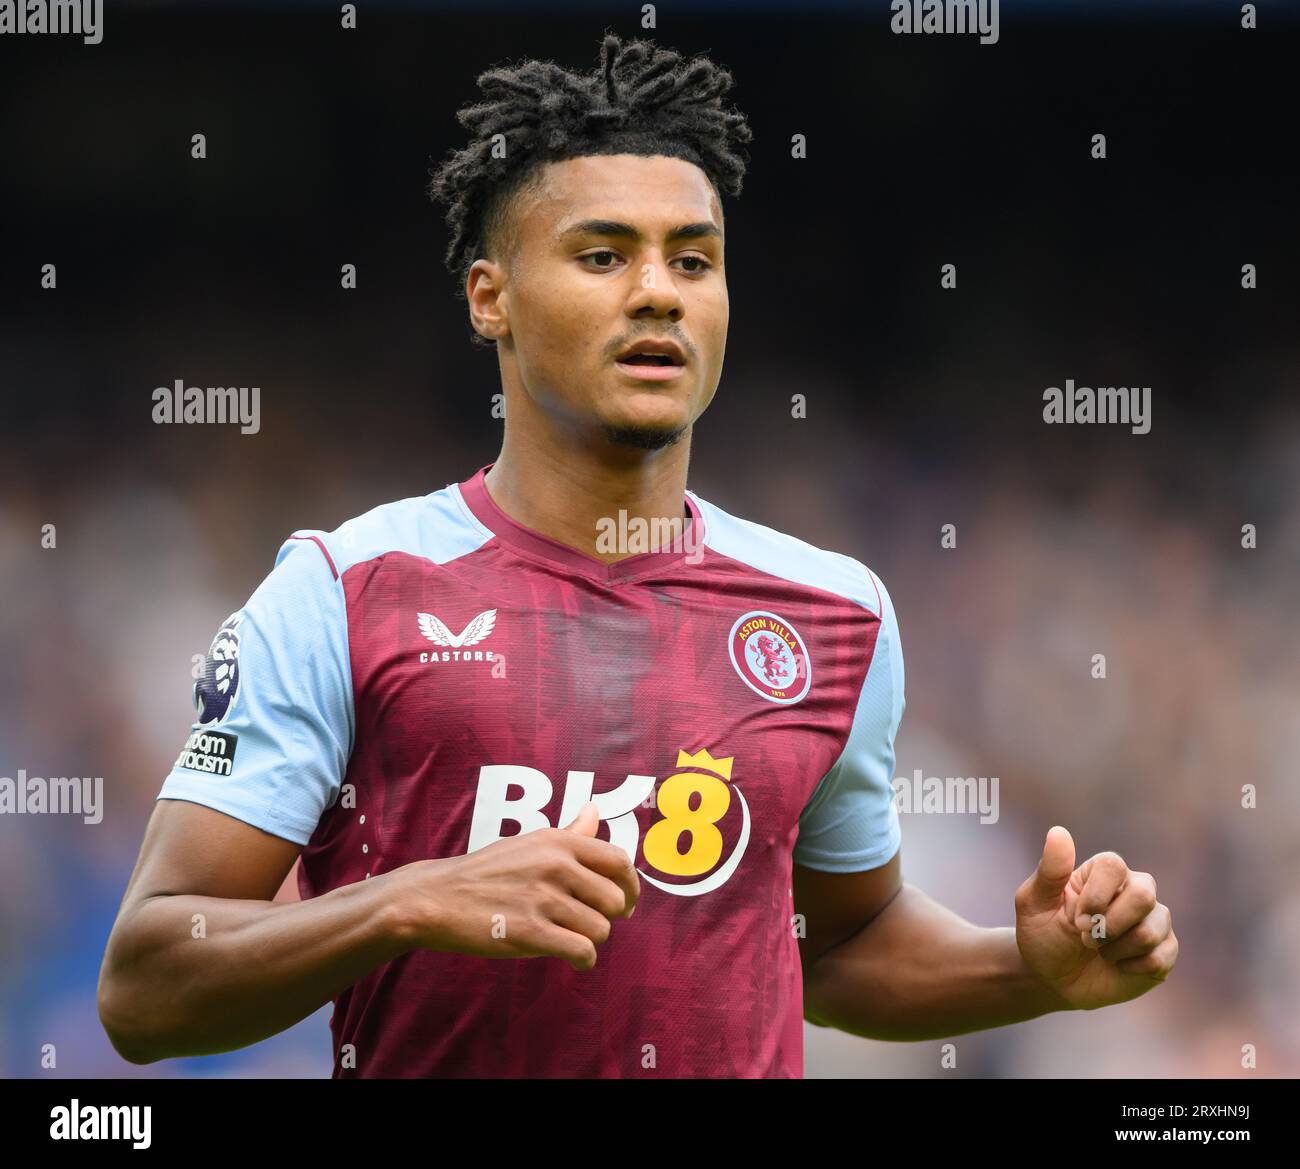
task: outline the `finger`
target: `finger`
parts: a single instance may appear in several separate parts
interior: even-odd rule
[[[583,971],[592,969],[597,961],[597,951],[595,943],[585,935],[548,922],[543,926],[531,940],[520,944],[519,949],[529,956],[554,956],[566,961],[576,970]]]
[[[622,889],[626,902],[627,916],[631,916],[640,894],[640,884],[633,861],[623,849],[606,841],[570,836],[569,841],[574,858],[584,867],[609,879]]]
[[[546,915],[553,924],[589,939],[597,946],[606,942],[610,936],[611,924],[608,916],[575,898],[566,896],[558,898],[546,909]]]
[[[635,893],[630,895],[626,885],[578,863],[574,863],[564,874],[564,887],[567,893],[607,919],[630,916],[636,900]]]
[[[1130,872],[1128,878],[1110,903],[1105,908],[1103,921],[1104,933],[1099,939],[1102,945],[1115,941],[1148,917],[1158,904],[1154,878],[1148,873]],[[1085,928],[1091,935],[1094,931],[1091,920]]]
[[[1176,936],[1172,931],[1153,951],[1143,955],[1124,959],[1116,963],[1116,968],[1126,973],[1151,975],[1162,981],[1167,978],[1177,960],[1179,948]]]
[[[502,940],[502,946],[491,957],[531,957],[554,956],[568,962],[576,969],[589,969],[595,964],[596,944],[585,930],[591,929],[599,935],[604,931],[595,928],[591,919],[581,917],[577,903],[554,889],[550,896],[534,907],[531,913],[519,913]],[[604,921],[603,917],[588,908],[587,912]]]
[[[1092,929],[1092,915],[1099,913],[1104,913],[1129,875],[1129,870],[1123,859],[1113,852],[1098,853],[1088,860],[1080,870],[1081,887],[1074,924],[1083,932]]]
[[[1077,912],[1078,896],[1078,892],[1068,883],[1065,890],[1062,911],[1067,922],[1073,923]]]
[[[1046,835],[1042,855],[1036,869],[1017,892],[1017,902],[1023,909],[1031,910],[1054,909],[1060,905],[1062,892],[1065,888],[1072,872],[1074,857],[1074,844],[1069,831],[1060,825],[1051,827]]]
[[[571,831],[587,837],[595,837],[598,829],[599,821],[599,814],[594,801],[586,801],[575,820],[563,830]]]
[[[1099,953],[1108,960],[1118,962],[1123,959],[1142,955],[1151,952],[1167,938],[1172,931],[1171,915],[1167,907],[1158,903],[1151,913],[1143,920],[1120,936],[1104,944]]]

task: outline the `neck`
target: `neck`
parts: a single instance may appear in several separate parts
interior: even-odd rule
[[[609,564],[636,553],[624,550],[610,551],[606,541],[597,541],[603,527],[617,523],[620,510],[632,519],[682,521],[689,456],[690,432],[674,445],[655,452],[617,447],[606,443],[594,449],[577,444],[564,447],[516,434],[507,426],[500,454],[483,481],[494,501],[509,517],[530,528]]]

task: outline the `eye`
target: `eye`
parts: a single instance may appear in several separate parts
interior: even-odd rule
[[[712,265],[705,257],[696,255],[688,255],[681,258],[682,263],[690,262],[699,266],[692,268],[686,269],[687,274],[700,274],[711,269]]]
[[[613,259],[617,259],[617,253],[609,249],[605,249],[580,257],[580,262],[585,263],[600,257],[609,257]],[[597,270],[609,270],[612,266],[612,264],[599,263],[591,266]]]

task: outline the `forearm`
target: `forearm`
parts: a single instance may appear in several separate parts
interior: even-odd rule
[[[280,903],[183,895],[153,897],[138,904],[115,926],[100,977],[100,1016],[117,1050],[132,1062],[217,1053],[259,1042],[305,1018],[371,970],[411,948],[409,935],[393,902],[393,873],[344,886],[307,901]]]
[[[1067,1006],[1056,994],[1032,975],[1024,965],[1016,943],[1014,926],[988,929],[975,926],[938,903],[916,887],[905,884],[887,907],[857,934],[817,958],[805,976],[805,1014],[810,1021],[861,1036],[884,1040],[911,1041],[946,1037],[1027,1020]]]

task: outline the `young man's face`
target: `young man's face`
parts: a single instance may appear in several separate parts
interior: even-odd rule
[[[507,332],[497,340],[503,366],[510,362],[521,390],[561,426],[627,446],[654,449],[667,445],[691,425],[709,404],[721,376],[729,311],[723,263],[722,212],[716,193],[703,171],[682,159],[660,156],[587,156],[546,165],[540,176],[540,191],[522,191],[514,209],[515,249],[499,268],[500,290],[492,307]],[[644,341],[676,342],[670,364],[646,355],[626,357],[629,347]]]

